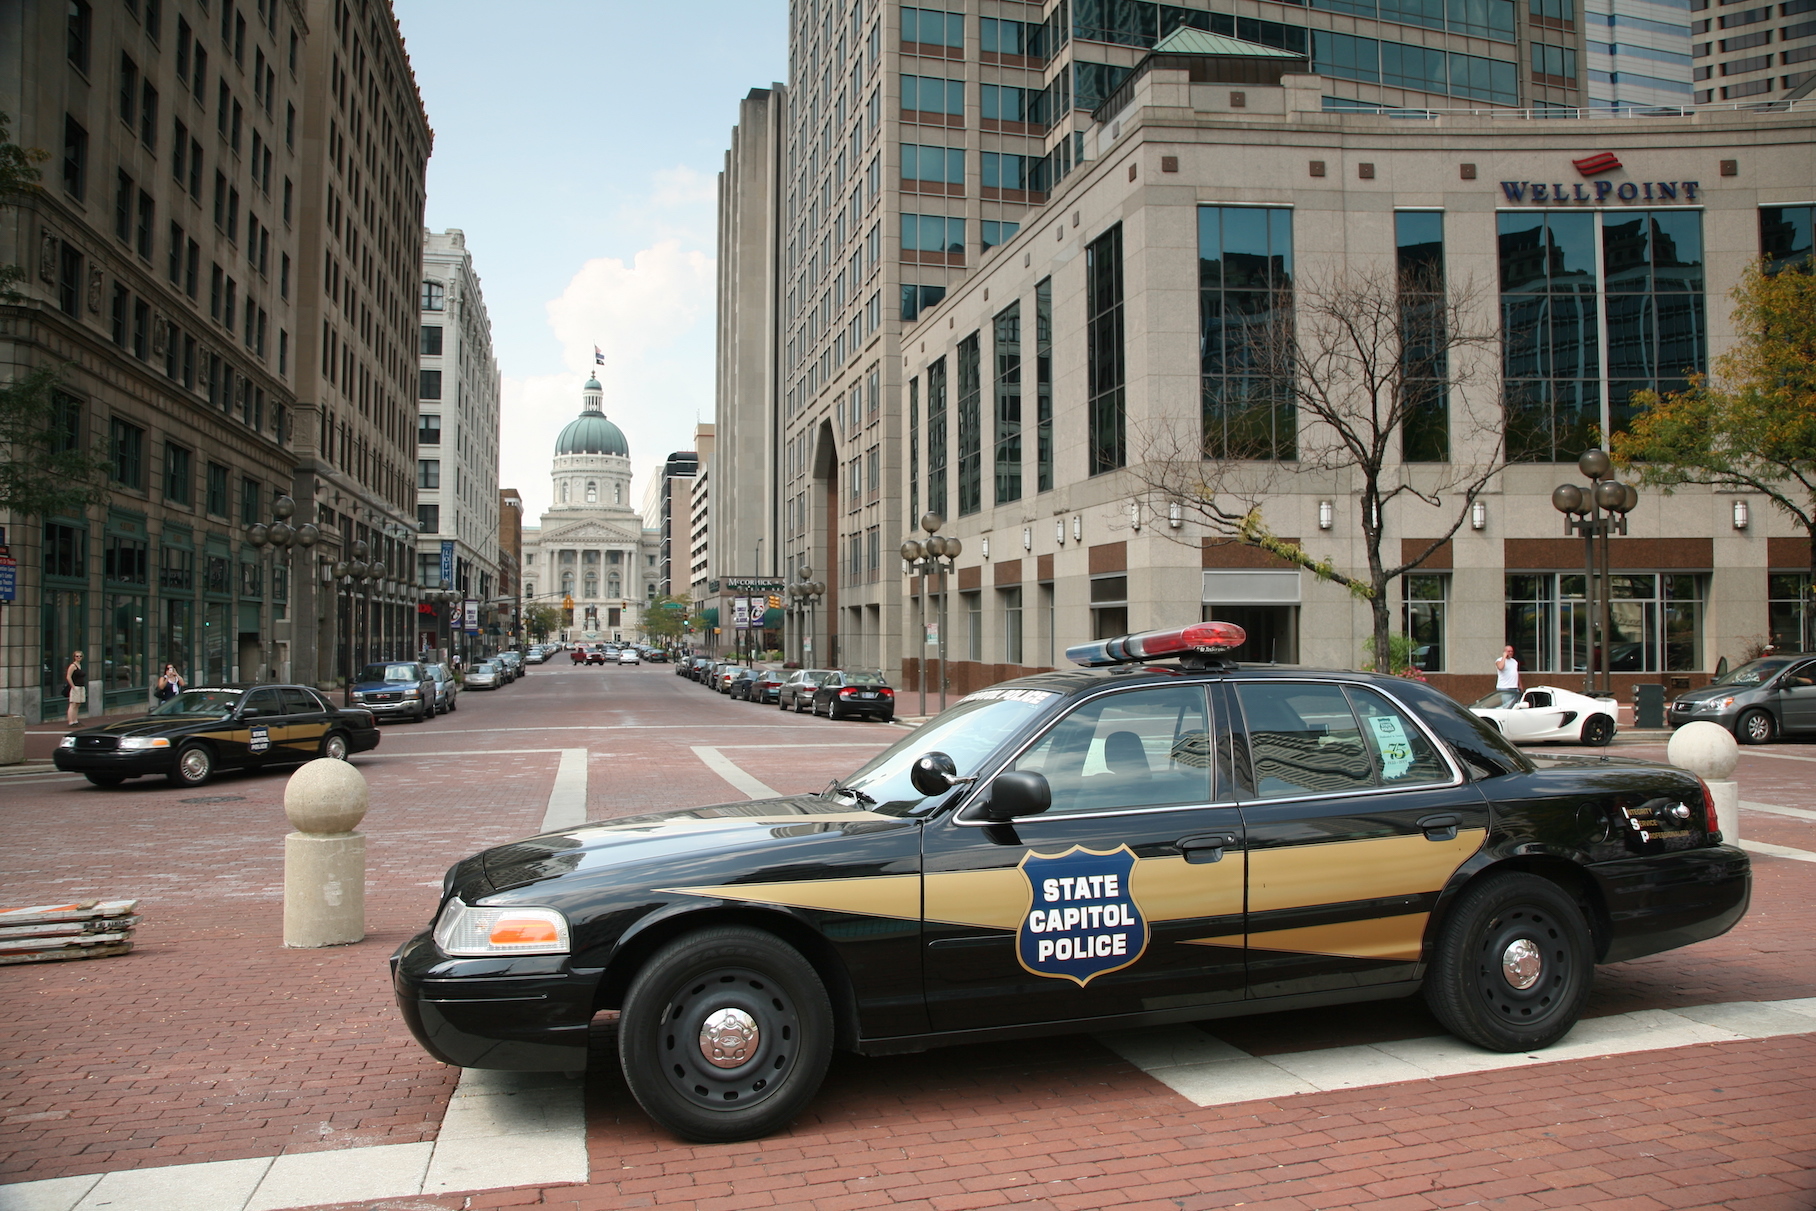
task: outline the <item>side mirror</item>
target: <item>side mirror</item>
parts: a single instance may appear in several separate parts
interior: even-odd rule
[[[256,718],[262,716],[264,712],[260,708],[254,707],[248,707],[242,709],[239,714],[239,718],[246,719]]]
[[[943,794],[959,783],[960,779],[953,759],[947,753],[932,751],[916,759],[911,768],[910,781],[914,788],[925,797]]]
[[[981,805],[982,814],[993,823],[1003,823],[1017,818],[1043,813],[1051,807],[1051,792],[1049,783],[1041,773],[1029,771],[1010,771],[998,775],[991,784],[988,798]]]

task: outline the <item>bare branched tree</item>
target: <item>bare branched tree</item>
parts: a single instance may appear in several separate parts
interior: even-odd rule
[[[1391,647],[1390,582],[1424,565],[1467,519],[1474,502],[1506,461],[1499,388],[1498,341],[1473,284],[1445,284],[1436,264],[1404,270],[1348,270],[1244,295],[1241,313],[1226,303],[1203,323],[1204,389],[1201,417],[1155,424],[1140,439],[1132,471],[1146,509],[1196,522],[1213,537],[1257,547],[1343,587],[1370,605],[1376,667],[1385,667]],[[1309,474],[1346,486],[1359,513],[1367,566],[1350,568],[1273,533],[1263,511],[1289,478]],[[1437,535],[1409,555],[1385,544],[1395,506],[1415,502],[1437,512]],[[1183,543],[1199,538],[1162,528]]]

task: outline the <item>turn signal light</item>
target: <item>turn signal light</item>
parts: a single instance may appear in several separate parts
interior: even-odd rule
[[[1100,667],[1148,661],[1192,653],[1216,653],[1240,647],[1246,640],[1246,631],[1234,623],[1212,621],[1194,624],[1174,629],[1151,631],[1070,647],[1066,651],[1067,659],[1084,667]]]
[[[559,934],[554,924],[544,919],[516,917],[503,917],[493,923],[488,939],[492,946],[548,946],[559,942]]]
[[[456,956],[490,956],[510,954],[564,954],[571,948],[566,917],[551,908],[493,908],[468,906],[457,897],[450,897],[434,928],[434,940],[445,953]]]

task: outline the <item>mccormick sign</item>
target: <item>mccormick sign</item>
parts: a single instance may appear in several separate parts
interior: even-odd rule
[[[1570,184],[1503,180],[1500,184],[1507,201],[1517,203],[1604,203],[1611,195],[1619,202],[1651,202],[1698,201],[1699,181],[1614,182],[1605,180],[1577,181]],[[1583,178],[1594,178],[1623,167],[1618,157],[1609,151],[1572,161],[1574,167]]]

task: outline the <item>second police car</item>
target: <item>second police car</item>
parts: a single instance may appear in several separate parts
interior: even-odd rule
[[[470,1067],[581,1070],[594,1013],[619,1010],[618,1054],[627,1084],[650,1116],[690,1139],[746,1139],[781,1127],[815,1095],[834,1047],[881,1055],[950,1044],[1160,1024],[1421,993],[1454,1034],[1492,1051],[1525,1052],[1561,1039],[1581,1014],[1597,963],[1630,959],[1720,935],[1743,917],[1751,894],[1747,855],[1721,841],[1707,789],[1688,772],[1639,762],[1560,757],[1541,768],[1455,702],[1422,683],[1368,674],[1230,666],[1217,655],[1242,642],[1240,627],[1208,622],[1081,646],[1067,655],[1086,669],[1029,676],[973,693],[823,793],[606,820],[495,847],[450,869],[432,926],[392,956],[395,995],[415,1036],[439,1060]]]

